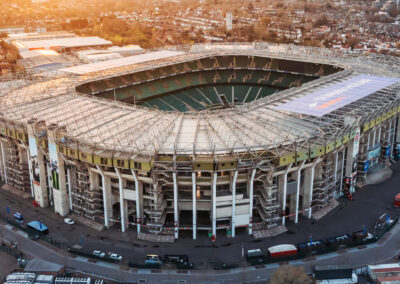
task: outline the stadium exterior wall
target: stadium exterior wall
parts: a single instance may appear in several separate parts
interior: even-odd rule
[[[383,162],[393,154],[394,147],[400,140],[398,128],[400,107],[396,106],[367,124],[361,125],[332,146],[327,145],[321,153],[311,153],[311,158],[282,157],[272,163],[265,163],[262,157],[241,161],[229,156],[221,157],[218,161],[205,157],[192,161],[183,156],[174,158],[154,157],[150,160],[136,161],[131,165],[121,164],[115,161],[95,160],[91,163],[84,161],[82,154],[58,144],[54,125],[46,126],[41,121],[31,120],[28,125],[28,133],[22,133],[3,122],[0,127],[0,168],[2,180],[18,189],[32,192],[32,196],[41,207],[53,206],[55,213],[65,216],[71,211],[104,223],[105,228],[121,222],[122,232],[130,228],[142,234],[174,235],[177,240],[180,230],[187,229],[192,230],[194,239],[198,230],[209,230],[214,238],[218,229],[225,229],[234,237],[236,227],[247,227],[250,235],[256,230],[263,230],[285,224],[287,217],[297,223],[300,215],[310,218],[333,199],[354,192],[356,181],[366,178],[367,167]],[[189,213],[190,217],[180,221],[183,212]],[[44,128],[47,133],[47,137],[41,137]]]

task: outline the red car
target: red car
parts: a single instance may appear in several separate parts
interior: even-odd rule
[[[400,207],[400,193],[396,195],[394,199],[394,207]]]

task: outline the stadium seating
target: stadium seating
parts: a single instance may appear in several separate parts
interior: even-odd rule
[[[290,61],[285,59],[267,58],[255,56],[244,56],[215,56],[148,70],[96,81],[78,86],[77,91],[84,93],[95,93],[100,97],[112,100],[116,99],[129,103],[135,102],[140,105],[167,111],[178,111],[182,112],[194,110],[201,110],[223,104],[242,104],[268,96],[280,90],[293,87],[297,87],[320,76],[330,74],[337,71],[335,67],[311,63]]]

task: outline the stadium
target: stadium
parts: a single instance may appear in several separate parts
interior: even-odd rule
[[[215,240],[218,231],[234,237],[238,230],[259,236],[269,236],[283,231],[287,222],[298,223],[299,219],[321,216],[337,205],[337,197],[353,195],[357,182],[363,182],[370,171],[399,153],[400,134],[399,127],[400,97],[400,60],[389,56],[347,54],[342,52],[316,48],[262,43],[248,44],[201,44],[171,47],[125,58],[65,68],[56,78],[31,81],[21,80],[0,93],[0,168],[2,180],[16,190],[28,192],[40,207],[54,207],[55,213],[64,216],[72,213],[93,222],[102,223],[106,229],[118,223],[122,232],[136,231],[139,238],[156,241],[178,239],[181,230],[191,231],[195,240],[199,232],[206,232]]]

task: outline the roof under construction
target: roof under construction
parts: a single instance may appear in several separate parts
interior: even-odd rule
[[[0,115],[18,127],[26,128],[26,124],[33,118],[45,121],[47,125],[54,124],[64,128],[69,141],[77,141],[81,146],[101,154],[113,153],[114,156],[130,157],[138,155],[146,155],[153,156],[159,154],[189,155],[232,154],[259,151],[267,151],[280,155],[285,152],[316,147],[335,141],[376,116],[398,107],[400,99],[399,91],[400,63],[397,58],[376,56],[364,56],[354,57],[329,50],[285,45],[259,44],[231,45],[202,45],[175,47],[169,51],[170,56],[162,56],[153,60],[133,60],[119,66],[112,64],[107,68],[94,68],[89,71],[83,66],[72,67],[78,71],[51,80],[34,83],[7,93],[0,97]],[[93,95],[77,93],[76,86],[86,83],[135,72],[216,55],[232,56],[236,55],[257,56],[297,61],[304,61],[339,66],[343,70],[303,84],[299,87],[287,89],[254,101],[227,108],[207,109],[201,111],[181,112],[169,112],[98,98]],[[379,81],[380,77],[396,77],[390,79],[382,78],[386,83],[365,93],[362,89],[358,88],[363,94],[324,113],[311,113],[283,106],[306,99],[329,88],[333,89],[368,78],[373,77]],[[102,62],[101,66],[107,66],[107,62]]]

